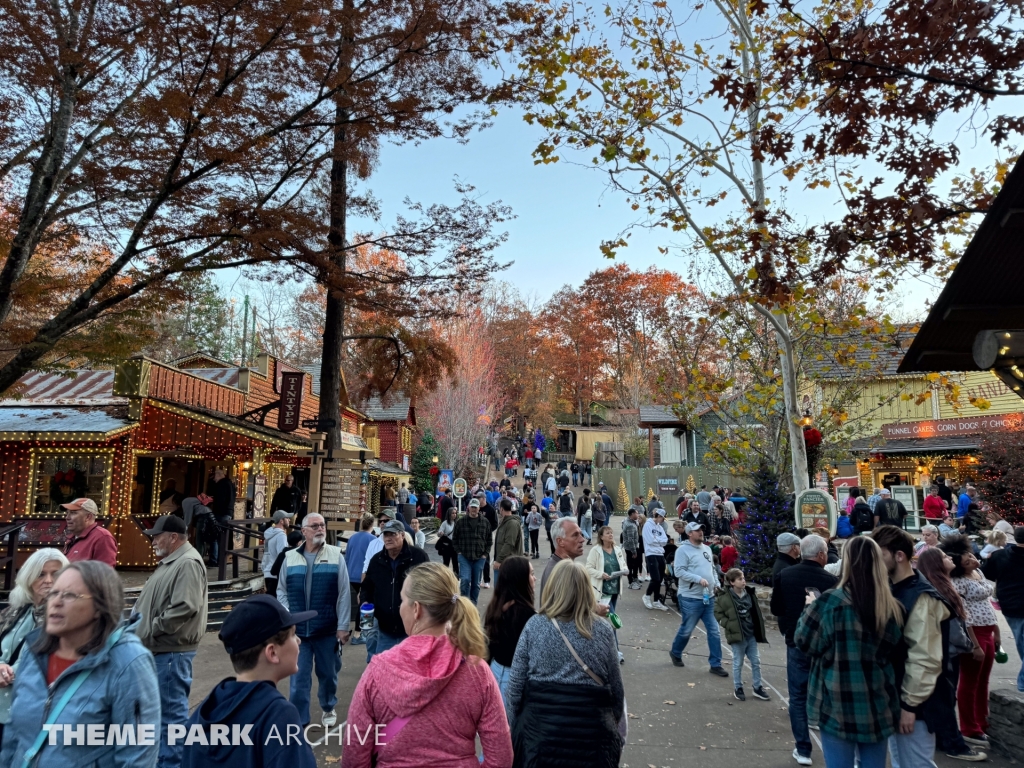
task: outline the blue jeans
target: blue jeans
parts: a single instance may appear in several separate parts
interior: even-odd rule
[[[714,617],[714,597],[705,605],[702,599],[688,598],[677,594],[677,598],[682,620],[671,649],[671,655],[677,658],[681,657],[690,638],[699,621],[702,621],[706,630],[709,650],[709,663],[712,668],[720,667],[722,662],[722,653],[719,626]]]
[[[580,525],[583,535],[587,541],[591,541],[592,537],[592,518],[584,515],[581,520],[581,525]]]
[[[502,665],[497,662],[492,660],[490,664],[490,668],[496,679],[502,697],[503,703],[507,705],[506,693],[510,676],[511,668]]]
[[[181,652],[159,653],[154,656],[161,701],[161,721],[159,751],[157,766],[161,768],[177,768],[182,762],[183,743],[168,745],[167,728],[169,724],[185,724],[189,716],[189,699],[193,670],[193,662],[196,652]]]
[[[802,651],[792,646],[787,646],[787,676],[789,699],[789,714],[797,751],[800,755],[810,757],[812,748],[807,713],[807,698],[810,661]],[[829,768],[833,767],[826,756],[826,761]],[[822,733],[823,740],[826,734]]]
[[[463,554],[458,555],[460,579],[460,590],[461,596],[468,597],[476,606],[479,595],[481,580],[486,561],[485,556],[473,561],[468,560]]]
[[[859,768],[886,768],[886,759],[888,748],[887,739],[877,743],[861,743],[844,740],[823,731],[820,733],[826,768],[853,768],[859,752]]]
[[[366,638],[367,660],[367,665],[372,660],[373,656],[391,649],[403,641],[406,637],[391,635],[380,630],[379,625],[375,618],[373,628],[363,634]]]
[[[310,724],[310,703],[312,676],[315,667],[318,683],[318,699],[322,711],[326,713],[334,709],[337,702],[336,696],[338,675],[342,665],[341,652],[336,635],[333,633],[313,638],[301,638],[297,672],[290,679],[289,700],[297,708],[302,726]]]
[[[1022,666],[1017,678],[1017,690],[1024,692],[1024,618],[1006,617],[1004,613],[1006,620],[1009,625],[1015,640],[1016,648],[1019,656],[1022,660]]]
[[[935,768],[934,758],[936,742],[936,734],[930,733],[927,725],[923,720],[917,719],[914,730],[911,734],[903,734],[899,733],[889,740],[895,742],[896,748],[895,760],[893,760],[893,768],[921,768],[926,767]]]
[[[756,639],[751,635],[739,643],[734,643],[730,645],[733,655],[733,679],[735,688],[742,687],[742,674],[744,658],[749,658],[752,670],[752,683],[754,690],[762,687],[762,681],[758,648]]]

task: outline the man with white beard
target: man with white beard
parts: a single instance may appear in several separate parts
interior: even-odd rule
[[[351,608],[348,570],[340,548],[326,544],[326,525],[323,515],[310,513],[303,518],[301,530],[305,541],[301,546],[286,553],[276,597],[290,613],[317,611],[316,617],[296,625],[296,633],[301,641],[297,673],[291,677],[289,698],[298,710],[303,726],[310,723],[310,700],[312,673],[315,664],[318,681],[318,697],[322,712],[322,722],[326,729],[336,725],[337,681],[341,666],[341,646],[348,641]]]

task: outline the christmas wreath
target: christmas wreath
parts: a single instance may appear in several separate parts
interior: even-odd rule
[[[49,494],[52,501],[58,504],[64,504],[85,496],[87,489],[87,479],[84,473],[79,470],[70,469],[57,472],[50,480]]]
[[[813,448],[818,446],[822,443],[823,439],[821,432],[813,427],[803,429],[804,442],[807,448]]]
[[[437,476],[439,472],[439,468],[435,466],[434,466],[430,468],[429,473],[432,476]]]

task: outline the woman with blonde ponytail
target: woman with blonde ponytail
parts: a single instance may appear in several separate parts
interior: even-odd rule
[[[498,684],[486,663],[481,661],[488,649],[477,609],[468,598],[459,596],[459,583],[452,571],[439,563],[423,563],[409,570],[402,587],[400,614],[408,637],[397,647],[374,656],[355,690],[343,735],[342,768],[417,768],[423,765],[443,765],[458,768],[509,768],[513,758],[509,728]],[[478,761],[475,744],[479,735],[484,760]]]

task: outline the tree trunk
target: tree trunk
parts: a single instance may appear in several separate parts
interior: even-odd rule
[[[799,409],[797,386],[797,378],[792,338],[789,332],[788,319],[783,311],[773,312],[783,330],[776,330],[779,347],[780,368],[782,373],[785,410],[785,418],[787,426],[791,453],[793,491],[798,494],[809,487],[808,462],[802,427],[800,423],[802,416]]]
[[[326,295],[326,300],[321,371],[321,384],[318,417],[322,420],[335,420],[335,426],[327,430],[326,448],[337,448],[341,446],[341,386],[345,311],[344,289],[329,286]],[[350,114],[339,96],[336,112],[336,121],[330,183],[329,213],[330,217],[330,228],[328,233],[329,257],[335,269],[332,281],[340,280],[346,269],[346,225],[348,194],[347,182],[348,164],[346,141],[346,124]]]

